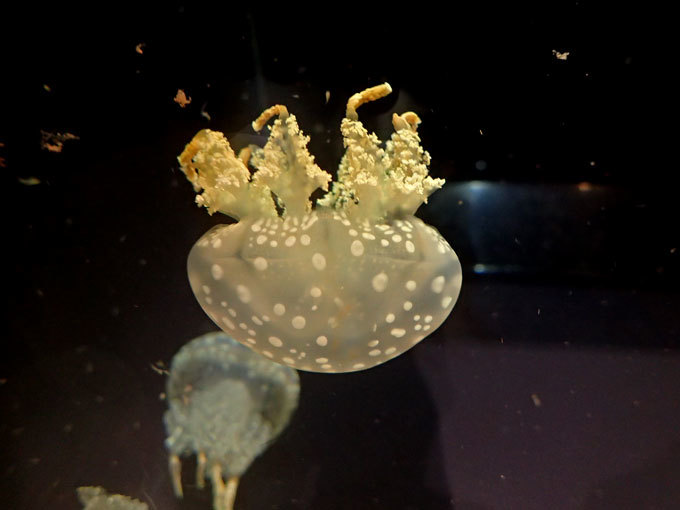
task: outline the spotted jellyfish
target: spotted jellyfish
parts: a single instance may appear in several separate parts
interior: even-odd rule
[[[268,360],[242,345],[222,332],[205,334],[186,344],[173,358],[167,386],[168,411],[163,415],[168,436],[165,444],[170,453],[169,464],[174,492],[177,497],[183,497],[180,456],[197,454],[196,486],[203,489],[207,470],[212,485],[214,510],[232,510],[239,479],[252,463],[285,428],[297,406],[299,395],[299,377],[295,370]]]
[[[346,151],[339,165],[338,178],[329,191],[331,176],[316,165],[306,146],[309,141],[285,106],[276,105],[264,111],[252,124],[258,132],[275,116],[265,147],[249,146],[236,155],[223,133],[203,129],[192,139],[178,159],[182,169],[197,193],[196,202],[210,213],[219,212],[238,220],[233,224],[215,226],[196,242],[188,258],[189,281],[196,298],[209,317],[232,337],[271,360],[302,370],[320,372],[350,372],[371,368],[405,352],[439,327],[451,312],[460,292],[462,276],[459,258],[438,231],[414,216],[415,211],[445,181],[428,176],[429,154],[421,146],[417,130],[420,120],[414,112],[392,115],[393,133],[383,147],[377,136],[368,132],[358,118],[357,107],[390,94],[391,88],[387,82],[351,96],[341,126]],[[327,192],[312,209],[310,194],[319,188]]]

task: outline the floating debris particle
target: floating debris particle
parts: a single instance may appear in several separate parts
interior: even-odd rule
[[[209,121],[211,120],[211,116],[209,114],[205,109],[207,105],[207,103],[204,103],[202,107],[200,112],[201,116],[208,120]]]
[[[174,101],[178,104],[183,108],[187,106],[187,105],[191,103],[191,97],[188,97],[186,94],[182,89],[178,89],[178,90],[175,97],[174,96]]]
[[[151,364],[150,366],[152,370],[160,375],[167,375],[170,373],[168,369],[166,363],[161,360]]]
[[[64,142],[71,140],[79,140],[79,137],[71,133],[60,133],[41,130],[41,148],[53,152],[62,152]]]
[[[325,92],[325,103],[328,104],[330,97],[330,92],[331,91],[327,90]]]
[[[136,53],[141,54],[143,54],[143,48],[147,45],[144,43],[140,43],[136,45],[135,48]]]
[[[566,61],[570,53],[571,52],[560,52],[556,50],[553,49],[552,52],[556,59]]]
[[[535,393],[531,395],[531,398],[535,407],[541,407],[542,403],[541,398],[540,400],[539,396]]]
[[[43,88],[46,92],[50,92],[52,91],[51,87],[47,84],[43,84]]]
[[[20,183],[27,186],[33,186],[41,184],[41,180],[38,178],[32,176],[30,177],[19,177],[17,178]],[[0,166],[3,166],[1,160],[0,162]]]

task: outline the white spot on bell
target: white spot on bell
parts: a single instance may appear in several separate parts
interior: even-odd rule
[[[320,253],[315,253],[312,257],[312,264],[314,268],[320,271],[326,268],[326,260],[324,256]]]
[[[372,280],[372,284],[373,288],[376,292],[382,292],[386,289],[388,282],[388,277],[383,271],[374,276]]]
[[[267,260],[263,257],[259,257],[255,258],[253,263],[255,268],[260,271],[263,271],[267,269],[268,265]]]
[[[359,256],[363,255],[364,251],[364,247],[362,242],[361,241],[357,239],[352,242],[350,249],[351,253],[355,256]]]
[[[212,275],[215,280],[219,280],[223,277],[224,273],[222,267],[217,264],[213,264],[211,267],[211,271]]]
[[[236,289],[239,300],[244,303],[249,303],[251,300],[251,296],[252,298],[250,291],[246,286],[242,285],[238,285]]]
[[[431,284],[431,288],[433,292],[437,293],[441,293],[444,287],[445,281],[445,280],[444,276],[440,275],[439,275],[432,280]]]
[[[305,327],[306,323],[306,319],[302,316],[296,316],[291,320],[292,326],[296,329],[302,329]]]

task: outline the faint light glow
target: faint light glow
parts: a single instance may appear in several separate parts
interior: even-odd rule
[[[487,162],[484,160],[479,160],[475,162],[475,168],[480,171],[486,170],[487,168]]]
[[[487,266],[484,264],[475,264],[473,267],[473,272],[477,274],[485,274],[489,272]]]
[[[593,190],[593,185],[589,182],[584,182],[586,181],[582,182],[577,185],[577,189],[581,192],[589,192]]]
[[[476,180],[468,182],[468,189],[471,191],[479,193],[480,192],[484,191],[488,186],[487,182]]]

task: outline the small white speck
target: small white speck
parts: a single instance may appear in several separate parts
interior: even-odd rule
[[[415,246],[413,242],[409,240],[408,239],[405,243],[405,247],[408,252],[410,253],[414,253],[415,251]]]
[[[274,313],[279,316],[280,316],[284,315],[286,310],[285,306],[281,303],[276,303],[273,308]]]
[[[222,320],[229,329],[234,330],[236,329],[234,324],[228,317],[224,316],[223,315]]]
[[[263,325],[263,322],[256,316],[252,316],[251,318],[252,322],[258,325]]]
[[[251,294],[249,290],[246,286],[242,285],[238,285],[236,289],[237,291],[237,295],[240,301],[244,303],[249,303],[251,300]]]
[[[222,268],[222,267],[217,264],[213,264],[211,268],[211,272],[214,279],[216,280],[220,280],[223,276],[224,272]]]
[[[432,280],[431,284],[431,288],[433,292],[437,293],[441,293],[444,287],[445,281],[445,280],[444,276],[440,275],[439,275]]]
[[[415,290],[417,285],[415,281],[414,280],[410,280],[406,282],[405,286],[407,290],[411,291]]]
[[[317,298],[321,296],[322,294],[322,293],[321,289],[317,287],[314,287],[310,289],[310,295],[313,297]]]
[[[262,354],[267,357],[270,358],[274,357],[273,356],[273,354],[269,351],[265,351],[267,350],[263,351],[262,350]]]
[[[322,346],[326,346],[328,342],[328,340],[326,336],[318,336],[316,340],[317,345]]]
[[[306,234],[304,234],[300,236],[300,242],[303,246],[307,246],[310,244],[311,240],[310,236]]]
[[[260,235],[256,238],[256,242],[259,246],[260,245],[264,244],[265,241],[266,243],[267,237],[266,235]]]
[[[260,271],[263,271],[267,269],[268,265],[267,261],[265,258],[261,257],[256,257],[258,258],[255,258],[253,263],[255,268]]]
[[[273,336],[270,336],[268,339],[269,343],[273,346],[277,347],[281,347],[283,344],[282,340],[277,337]]]
[[[314,268],[320,271],[326,268],[326,260],[324,256],[322,254],[317,252],[312,257],[312,264]]]
[[[375,236],[373,234],[366,232],[362,232],[362,237],[368,240],[375,240]]]
[[[211,290],[209,286],[207,285],[202,285],[202,289],[205,294],[210,294]]]
[[[368,354],[373,357],[377,356],[381,354],[381,350],[379,349],[372,349]]]
[[[444,296],[446,297],[442,298],[441,304],[442,308],[447,308],[450,304],[453,299],[451,296]]]
[[[220,238],[217,238],[212,241],[212,247],[216,249],[221,247],[222,242]]]
[[[402,239],[402,237],[400,235],[396,234],[392,236],[392,241],[396,243],[400,242]]]
[[[291,322],[292,326],[296,329],[302,329],[306,326],[306,321],[305,317],[301,316],[295,316],[292,320]]]
[[[351,253],[355,256],[359,256],[363,255],[364,251],[364,247],[362,242],[361,241],[357,239],[352,242],[350,249]]]
[[[287,247],[291,247],[295,244],[296,240],[296,237],[294,236],[290,236],[285,240],[285,244]]]
[[[324,364],[328,362],[328,358],[322,357],[315,359],[316,364],[317,363],[320,364]]]
[[[393,346],[386,349],[385,352],[386,355],[390,355],[396,352],[396,347],[393,347]]]
[[[385,239],[381,239],[381,241],[380,241],[382,246],[385,247],[389,246],[389,241]]]
[[[373,340],[369,341],[367,345],[370,347],[375,347],[379,344],[379,340],[375,339],[377,340]]]
[[[412,309],[413,305],[414,304],[410,301],[405,301],[403,304],[403,309],[406,311],[408,311]]]
[[[363,363],[355,363],[352,367],[355,369],[360,369],[365,367],[365,364]]]
[[[291,365],[295,363],[295,360],[289,357],[283,357],[282,360],[284,362],[287,364],[291,364]]]
[[[390,331],[391,335],[395,337],[400,338],[404,336],[406,332],[405,329],[399,328],[395,328]]]
[[[395,319],[395,315],[393,313],[389,313],[385,318],[385,321],[388,323],[393,323]]]
[[[388,277],[383,271],[373,277],[372,281],[372,285],[373,289],[377,292],[382,292],[386,289],[388,282]]]
[[[354,237],[358,235],[358,232],[354,229],[349,229],[348,232],[350,236]]]

